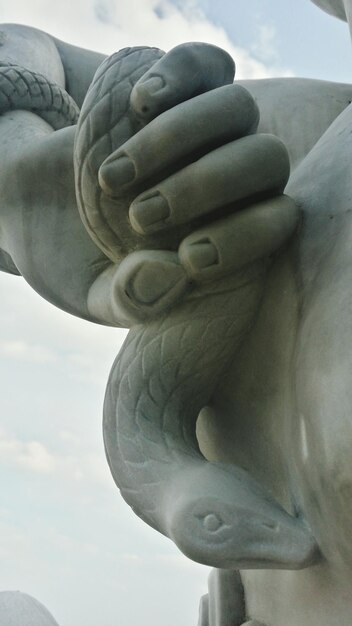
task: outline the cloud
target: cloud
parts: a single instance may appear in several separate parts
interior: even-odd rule
[[[47,474],[53,472],[55,468],[55,458],[46,448],[43,444],[37,441],[22,442],[13,437],[9,437],[2,431],[0,431],[0,463],[4,465],[9,465],[13,467],[17,467],[29,471]]]
[[[90,487],[99,486],[105,486],[110,489],[112,485],[112,480],[104,457],[95,451],[87,451],[84,446],[76,443],[73,447],[74,434],[70,440],[71,448],[69,453],[59,453],[52,450],[41,441],[33,440],[26,442],[0,429],[0,465],[12,468],[17,468],[31,473],[52,475],[53,480],[67,481],[68,483],[72,481],[82,483],[86,482]],[[67,442],[67,431],[65,433]]]
[[[108,24],[114,21],[115,17],[115,6],[113,1],[102,1],[96,0],[93,4],[93,8],[95,16],[98,20],[104,24]]]
[[[278,52],[276,42],[277,33],[274,25],[262,23],[257,26],[257,35],[255,39],[255,43],[251,45],[250,49],[253,54],[264,62],[271,63],[276,63],[278,60]]]
[[[201,8],[197,0],[188,0],[177,5],[170,0],[129,0],[123,3],[116,0],[94,0],[88,3],[84,0],[77,0],[73,3],[69,0],[62,0],[58,3],[53,3],[48,0],[38,0],[34,3],[29,3],[25,0],[13,0],[13,2],[0,2],[0,8],[3,21],[12,21],[30,25],[51,33],[61,39],[77,45],[109,54],[125,46],[142,45],[156,46],[162,49],[167,50],[185,41],[205,41],[222,47],[230,53],[236,61],[238,78],[263,78],[278,74],[278,69],[260,61],[252,54],[231,41],[224,28],[211,22]],[[261,34],[263,50],[269,46],[271,33],[264,29]]]
[[[32,345],[24,341],[12,340],[14,341],[0,341],[0,355],[9,358],[28,362],[44,364],[53,363],[57,362],[57,355],[52,350],[40,345]]]
[[[22,553],[23,554],[29,542],[28,535],[20,529],[16,528],[12,523],[6,520],[6,516],[0,510],[0,559],[3,560],[13,561],[14,557]]]
[[[122,329],[105,327],[80,320],[54,307],[35,293],[23,279],[0,272],[0,294],[5,305],[0,308],[0,360],[12,367],[21,363],[36,364],[35,373],[40,376],[40,366],[48,366],[45,370],[45,375],[58,371],[62,376],[78,383],[84,382],[104,390],[111,365],[128,331]],[[41,395],[46,393],[48,389],[42,388]]]

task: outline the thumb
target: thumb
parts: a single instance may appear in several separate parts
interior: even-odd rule
[[[94,314],[101,319],[104,317],[106,322],[115,325],[127,327],[146,321],[164,312],[176,304],[191,288],[192,284],[185,271],[180,264],[177,253],[159,250],[142,250],[130,254],[117,266],[112,266],[96,279],[89,292],[88,305],[91,314]]]

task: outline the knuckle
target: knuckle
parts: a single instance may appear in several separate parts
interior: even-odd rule
[[[258,106],[253,97],[248,90],[244,87],[237,84],[231,86],[235,100],[236,107],[241,111],[241,115],[244,117],[243,124],[247,129],[248,134],[256,132],[259,122],[260,116],[260,112]]]

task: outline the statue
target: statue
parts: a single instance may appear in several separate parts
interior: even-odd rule
[[[223,626],[260,623],[270,626],[324,625],[349,622],[352,611],[348,592],[352,539],[349,527],[349,367],[348,284],[350,195],[348,170],[351,86],[303,79],[233,82],[233,62],[224,51],[204,44],[185,44],[164,55],[155,49],[133,48],[107,58],[66,45],[38,31],[17,26],[3,26],[0,75],[1,134],[7,157],[2,161],[1,263],[6,272],[21,273],[40,294],[66,311],[98,323],[133,328],[111,371],[104,408],[104,438],[110,470],[125,499],[143,520],[172,539],[188,557],[216,568],[209,581],[209,595],[201,601],[200,626]],[[352,2],[315,2],[338,17],[349,19]]]
[[[15,591],[9,592],[0,592],[0,615],[1,623],[7,626],[58,626],[57,622],[42,604],[27,594]]]

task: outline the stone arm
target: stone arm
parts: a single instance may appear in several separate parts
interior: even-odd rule
[[[352,102],[352,85],[319,80],[291,77],[293,78],[281,78],[239,81],[252,95],[257,103],[260,111],[260,119],[258,132],[274,134],[284,142],[290,157],[291,171],[295,169],[309,153],[328,128],[346,107]]]
[[[19,81],[18,92],[26,86],[26,77],[18,71],[9,72],[9,64],[40,74],[63,89],[68,87],[78,101],[82,101],[95,69],[102,57],[83,50],[79,65],[77,49],[58,43],[64,66],[54,40],[44,33],[21,26],[2,26],[1,62],[6,71],[2,77],[5,106],[0,122],[0,131],[3,149],[0,167],[0,184],[2,189],[0,239],[4,269],[24,276],[31,286],[52,303],[75,315],[97,322],[128,326],[131,318],[109,308],[112,282],[122,257],[113,259],[92,242],[83,225],[77,209],[73,162],[76,127],[70,127],[55,131],[41,116],[19,105],[6,110],[6,81]],[[191,46],[181,49],[171,61],[166,57],[159,69],[160,74],[166,73],[170,88],[163,97],[154,99],[153,117],[176,103],[193,95],[194,75],[200,77],[199,91],[204,92],[233,81],[233,62],[225,53],[213,47]],[[117,132],[120,144],[135,132],[131,126],[137,123],[137,129],[148,123],[148,119],[136,122],[134,113],[124,109],[124,98],[128,97],[132,83],[163,55],[157,50],[135,49],[134,54],[121,53],[120,65],[130,68],[124,80],[117,81],[117,108],[123,111]],[[151,276],[147,297],[158,295],[175,279],[174,262],[164,264],[164,258],[160,252],[158,280]],[[158,139],[160,131],[158,124],[153,126],[154,134],[143,134],[145,145],[149,145],[148,135],[153,139],[159,157],[168,158],[172,170],[169,153],[174,151],[174,144],[164,142],[165,148],[161,155]],[[250,114],[245,114],[247,127],[257,123],[257,110],[253,102],[242,89],[240,95],[243,102],[252,101]],[[126,221],[127,204],[115,206],[114,199],[105,198],[113,210],[118,208],[117,221]],[[117,280],[123,298],[130,300],[123,287],[131,273],[131,263],[121,281]],[[192,73],[180,86],[180,74],[184,75],[185,53]],[[145,247],[142,243],[134,244],[132,233],[124,253]],[[164,235],[154,238],[154,247],[160,248]],[[142,89],[142,98],[136,99],[135,106],[142,105],[146,91]],[[143,256],[139,255],[137,264],[132,269],[139,272]],[[98,119],[98,124],[112,113],[108,109]],[[207,75],[201,53],[206,55]],[[92,188],[99,188],[97,175]],[[197,142],[196,133],[191,127],[192,138]],[[168,120],[180,125],[180,118],[176,115],[176,120]],[[188,281],[182,280],[182,287],[188,288]],[[179,296],[179,288],[173,291],[173,297]],[[155,265],[154,256],[147,268]],[[186,117],[195,116],[191,110]],[[166,252],[167,261],[172,252]],[[142,177],[146,167],[142,164]],[[179,278],[176,267],[176,283]]]
[[[78,47],[67,43],[52,37],[52,39],[59,53],[64,70],[65,76],[65,81],[66,89],[73,98],[79,107],[81,108],[88,89],[93,79],[96,70],[106,57],[106,55]]]
[[[85,230],[78,212],[75,192],[73,158],[76,126],[54,132],[50,125],[32,112],[16,110],[3,114],[0,123],[0,131],[2,146],[0,169],[0,183],[2,191],[0,226],[0,265],[4,271],[23,275],[33,288],[54,304],[75,315],[98,322],[119,325],[119,320],[111,316],[107,306],[97,312],[89,310],[89,292],[97,277],[107,268],[113,269],[110,260],[92,241]],[[3,25],[1,29],[0,48],[0,63],[17,65],[39,73],[69,92],[80,107],[97,68],[103,60],[104,56],[63,43],[38,30],[18,25]],[[105,278],[98,283],[99,299],[106,287],[110,280]]]
[[[113,268],[110,259],[93,243],[83,226],[78,212],[74,185],[73,158],[75,127],[55,131],[33,112],[13,111],[4,114],[0,121],[0,133],[2,145],[0,169],[0,184],[2,191],[0,226],[0,263],[5,271],[22,274],[34,289],[54,304],[75,315],[100,323],[129,326],[128,321],[122,320],[112,312],[105,293],[110,289]],[[268,132],[272,131],[285,138],[293,164],[297,163],[309,150],[318,137],[346,105],[350,92],[349,87],[309,81],[300,82],[301,91],[288,80],[283,91],[280,81],[253,81],[244,83],[262,108],[261,130]],[[37,30],[15,25],[2,26],[0,54],[1,62],[18,64],[41,73],[64,88],[81,104],[97,67],[105,57],[61,42]],[[313,118],[319,102],[321,107],[321,95],[328,102],[326,114],[321,123],[314,124],[314,132],[291,132],[286,119],[294,114],[297,120],[294,128],[303,127],[300,103],[303,98],[309,99],[309,106],[303,109],[305,118],[308,113]],[[218,276],[231,269],[232,258],[225,268],[219,267]],[[275,91],[279,86],[283,92],[281,100],[277,101]],[[161,107],[160,111],[177,103],[172,101]],[[273,115],[271,105],[273,98],[277,105]],[[166,282],[173,278],[166,272]],[[186,88],[184,98],[190,98]]]
[[[34,197],[34,189],[39,176],[47,179],[47,194],[43,188],[36,199],[38,219],[35,236],[44,248],[56,221],[60,220],[63,228],[56,229],[56,236],[63,230],[72,233],[72,240],[83,238],[90,254],[102,261],[106,261],[85,236],[75,208],[76,204],[73,177],[73,153],[74,127],[57,134],[36,115],[21,110],[3,114],[0,124],[2,155],[0,172],[2,196],[0,222],[0,270],[15,274],[23,274],[40,293],[43,287],[48,299],[59,305],[55,296],[51,298],[46,285],[44,270],[39,254],[37,268],[32,267],[34,259],[28,257],[28,238],[32,237],[28,223],[28,189]],[[101,54],[78,48],[57,40],[43,32],[33,28],[15,24],[5,24],[0,27],[0,64],[9,63],[40,73],[67,90],[80,107],[96,70],[105,57]],[[89,311],[82,311],[82,294],[76,293],[67,310],[85,317]],[[51,209],[53,188],[49,191],[50,181],[57,179],[60,197],[54,211]],[[82,275],[82,291],[87,289]],[[58,262],[58,258],[52,258],[52,265]],[[50,259],[45,260],[46,269]],[[20,183],[11,184],[14,179]],[[77,292],[77,284],[72,288]],[[63,210],[58,212],[58,205]]]

